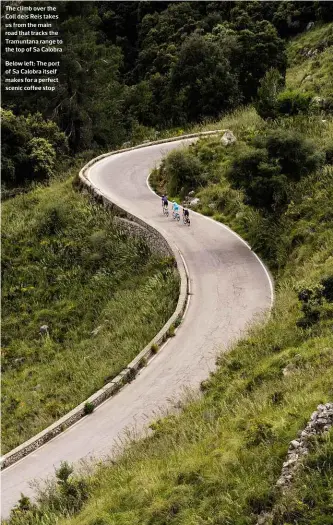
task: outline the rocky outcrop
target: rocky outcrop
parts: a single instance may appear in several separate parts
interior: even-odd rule
[[[320,404],[312,415],[307,425],[303,431],[301,431],[299,437],[290,443],[286,460],[283,464],[281,476],[277,482],[277,486],[282,488],[288,486],[292,480],[297,467],[302,459],[309,451],[309,438],[327,431],[333,426],[333,403],[327,403],[324,405]]]
[[[221,143],[226,146],[230,145],[236,142],[237,140],[232,131],[228,130],[226,130],[221,139]]]
[[[288,488],[292,482],[295,474],[305,456],[309,453],[310,441],[313,436],[319,435],[329,430],[333,425],[333,401],[325,404],[320,404],[315,412],[311,416],[309,421],[304,430],[300,431],[298,437],[290,442],[286,460],[283,465],[281,474],[275,486],[284,493]],[[274,512],[274,508],[273,511],[269,513],[263,513],[258,516],[257,525],[271,525]]]

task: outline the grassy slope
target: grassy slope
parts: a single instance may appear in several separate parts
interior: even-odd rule
[[[296,88],[316,94],[318,96],[333,98],[333,89],[332,85],[333,69],[333,24],[328,24],[323,26],[302,34],[294,40],[288,51],[288,59],[290,66],[287,72],[286,79],[287,86],[293,89]],[[309,56],[305,54],[310,52],[316,54]]]
[[[173,312],[178,296],[178,277],[148,252],[141,243],[119,235],[112,224],[112,218],[107,212],[73,189],[71,179],[64,182],[56,182],[45,188],[41,187],[3,203],[3,308],[2,335],[3,351],[2,364],[3,454],[41,430],[89,396],[119,372],[151,339]],[[50,338],[39,336],[39,327],[46,323],[50,330]]]
[[[243,525],[255,522],[258,512],[275,507],[275,525],[291,523],[325,525],[331,523],[332,437],[316,446],[290,492],[283,497],[273,489],[287,452],[289,442],[305,424],[317,404],[331,399],[333,394],[332,377],[333,361],[332,304],[324,301],[321,307],[321,321],[306,329],[297,328],[296,322],[302,315],[297,293],[303,286],[317,284],[322,278],[333,274],[333,230],[331,206],[333,199],[333,169],[327,168],[320,176],[314,175],[307,184],[301,186],[297,198],[287,211],[285,241],[279,249],[285,265],[279,276],[273,313],[267,325],[255,330],[226,356],[220,357],[218,370],[203,386],[207,394],[188,404],[179,416],[171,416],[153,424],[155,435],[130,446],[114,465],[103,465],[90,479],[92,496],[78,516],[59,521],[65,525],[164,525],[168,524],[197,525]],[[256,232],[257,216],[242,204],[242,195],[230,192],[230,187],[216,189],[224,203],[216,216],[249,237]],[[250,107],[236,112],[217,123],[218,127],[228,127],[244,139],[262,127],[263,122]],[[323,127],[312,121],[293,123],[306,127],[312,137],[320,142]],[[247,212],[252,227],[246,230],[238,212]],[[331,126],[323,135],[331,137]],[[54,522],[48,508],[50,523]],[[216,123],[205,128],[216,128]],[[207,195],[208,204],[213,195]],[[29,523],[24,518],[19,523]],[[38,523],[33,517],[31,523]]]

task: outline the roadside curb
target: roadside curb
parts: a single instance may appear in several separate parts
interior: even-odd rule
[[[136,223],[148,230],[154,235],[160,237],[171,255],[174,257],[180,277],[180,293],[176,309],[165,325],[143,350],[110,382],[57,421],[36,435],[6,454],[1,459],[1,470],[5,469],[36,450],[60,434],[85,417],[85,406],[88,402],[96,408],[106,400],[119,392],[124,385],[134,380],[139,371],[148,364],[155,353],[152,349],[153,345],[161,346],[169,337],[168,332],[171,326],[182,320],[186,312],[190,290],[190,279],[187,267],[179,248],[164,237],[162,233],[142,220],[116,205],[106,196],[92,184],[88,177],[90,167],[101,160],[113,155],[164,143],[222,133],[226,130],[216,130],[186,135],[150,142],[100,155],[90,161],[80,170],[79,177],[81,182],[97,200],[102,202],[105,207],[109,207],[127,217],[127,219]]]

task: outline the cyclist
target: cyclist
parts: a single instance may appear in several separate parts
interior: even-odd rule
[[[174,201],[172,205],[172,209],[174,218],[176,218],[178,214],[179,217],[179,205]]]
[[[167,196],[163,194],[162,197],[162,208],[168,208],[168,201]]]
[[[185,223],[189,223],[189,210],[187,208],[183,208],[183,220]]]

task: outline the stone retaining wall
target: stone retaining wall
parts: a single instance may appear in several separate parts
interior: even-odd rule
[[[157,253],[163,256],[167,257],[173,255],[168,244],[166,242],[164,238],[151,232],[146,228],[137,223],[121,217],[114,217],[114,222],[119,232],[124,233],[130,236],[142,239],[149,247],[153,253]]]
[[[156,345],[160,346],[168,337],[168,329],[184,315],[188,298],[190,282],[187,270],[179,250],[176,246],[170,246],[164,237],[157,230],[140,219],[122,209],[113,203],[92,184],[88,177],[90,167],[102,159],[115,154],[163,143],[208,135],[217,134],[225,130],[218,130],[214,131],[198,133],[189,135],[151,142],[105,154],[93,159],[82,168],[79,175],[81,183],[93,196],[96,200],[112,210],[118,216],[115,220],[121,223],[122,227],[126,228],[134,234],[139,234],[143,236],[151,248],[164,255],[173,256],[175,259],[181,282],[179,299],[175,312],[156,336],[120,374],[101,389],[50,426],[41,432],[3,456],[1,460],[1,469],[5,469],[29,454],[64,431],[85,416],[85,403],[91,403],[96,407],[119,391],[123,385],[133,380],[140,369],[147,364],[153,355],[152,346]]]

